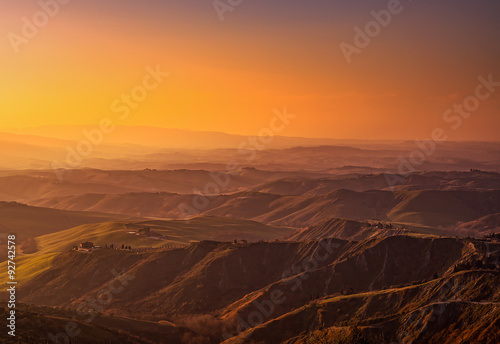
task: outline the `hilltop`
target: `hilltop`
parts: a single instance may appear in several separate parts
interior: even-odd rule
[[[358,241],[371,238],[381,238],[389,236],[399,235],[415,233],[406,228],[399,228],[391,223],[387,224],[388,223],[383,224],[379,222],[372,223],[368,222],[361,222],[337,218],[327,219],[312,226],[302,229],[297,230],[285,237],[286,240],[297,241],[301,241],[318,240],[328,238],[336,238],[340,239]]]
[[[24,251],[28,253],[36,252],[38,249],[35,238],[47,234],[58,232],[84,224],[91,224],[106,221],[132,219],[128,215],[107,214],[96,212],[85,212],[61,210],[30,206],[15,202],[0,202],[0,241],[5,241],[8,234],[15,234],[18,247],[18,253]],[[0,262],[5,261],[7,256],[7,245],[0,245]]]

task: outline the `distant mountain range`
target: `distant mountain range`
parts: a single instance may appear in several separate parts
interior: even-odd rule
[[[116,126],[113,132],[105,135],[105,144],[116,145],[127,144],[163,148],[211,149],[222,148],[237,148],[243,142],[247,141],[249,136],[210,131],[198,131],[183,129],[176,129],[142,126]],[[0,134],[0,137],[10,138],[16,140],[16,136],[10,134],[22,135],[24,140],[29,142],[34,136],[69,141],[79,141],[87,138],[83,132],[92,133],[100,126],[84,125],[55,125],[20,129],[0,129],[5,134]],[[346,145],[354,144],[359,145],[368,145],[374,143],[392,144],[404,142],[393,140],[382,141],[366,140],[340,140],[325,138],[290,137],[276,135],[270,144],[266,144],[266,148],[287,148],[297,146]]]
[[[444,171],[477,169],[500,172],[500,143],[476,142],[444,142],[430,152],[423,152],[425,159],[417,164],[410,163],[412,152],[422,150],[414,141],[363,141],[284,137],[276,136],[271,142],[263,144],[259,137],[249,137],[219,133],[143,127],[117,127],[113,133],[104,135],[94,132],[95,128],[83,126],[63,126],[18,130],[14,133],[0,133],[0,145],[5,148],[0,153],[0,169],[50,169],[95,168],[108,170],[167,169],[194,169],[225,170],[230,162],[236,162],[240,168],[247,167],[278,171],[297,171],[304,170],[337,174],[348,173],[405,172],[440,170]]]

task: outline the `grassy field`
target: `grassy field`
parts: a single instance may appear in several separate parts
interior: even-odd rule
[[[94,224],[87,224],[45,235],[35,238],[38,248],[37,252],[30,254],[24,254],[18,249],[16,260],[16,278],[20,282],[29,280],[39,273],[44,271],[50,267],[52,259],[58,254],[65,251],[82,242],[92,242],[96,245],[103,247],[112,244],[116,247],[121,247],[122,244],[134,248],[154,248],[169,245],[181,245],[203,240],[231,241],[235,239],[252,241],[265,240],[273,240],[289,232],[291,229],[269,226],[252,221],[207,216],[191,219],[190,221],[174,220],[111,221]],[[135,232],[143,228],[150,228],[152,232],[163,236],[163,240],[157,240],[144,236],[134,235],[129,232]],[[8,277],[6,271],[6,262],[2,262],[1,267],[0,279],[6,281]]]

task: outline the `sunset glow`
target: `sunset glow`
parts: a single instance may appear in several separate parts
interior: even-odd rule
[[[356,26],[363,28],[373,18],[369,11],[387,9],[387,2],[322,2],[313,7],[306,1],[279,1],[266,7],[263,1],[244,2],[220,21],[211,1],[149,1],[147,7],[136,1],[72,1],[60,6],[59,12],[27,43],[19,44],[17,54],[9,37],[1,41],[2,74],[0,88],[2,92],[0,128],[19,128],[55,124],[96,124],[104,117],[112,116],[111,103],[142,80],[146,67],[159,65],[170,77],[136,109],[123,124],[254,134],[268,122],[275,106],[286,106],[299,117],[284,135],[328,138],[403,139],[426,138],[438,126],[451,128],[441,117],[446,109],[474,92],[478,76],[492,74],[495,80],[500,80],[498,36],[500,32],[497,16],[500,9],[496,1],[456,1],[452,8],[429,2],[401,3],[402,8],[360,54],[354,54],[348,64],[338,45],[342,42],[353,44]],[[500,96],[496,93],[480,104],[480,108],[451,138],[457,140],[498,140]],[[23,17],[31,18],[42,8],[35,2],[3,2],[8,9],[0,14],[2,33],[22,34]]]

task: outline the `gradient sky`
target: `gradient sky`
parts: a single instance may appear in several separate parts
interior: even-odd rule
[[[146,66],[159,66],[171,75],[124,121],[117,120],[117,124],[218,131],[252,136],[268,125],[274,107],[285,107],[298,117],[280,134],[290,136],[371,139],[421,139],[429,137],[434,128],[443,127],[454,140],[500,140],[500,89],[487,100],[454,132],[442,116],[445,110],[474,92],[478,76],[493,74],[494,79],[500,81],[500,2],[496,0],[401,1],[403,8],[370,44],[348,65],[338,45],[343,41],[353,44],[355,26],[364,26],[371,19],[370,10],[387,9],[387,1],[267,0],[246,0],[220,21],[211,0],[144,1],[120,0],[70,0],[44,28],[16,53],[9,42],[8,32],[21,33],[23,17],[31,18],[40,8],[36,1],[1,0],[0,25],[1,30],[0,53],[0,128],[66,124],[97,124],[103,117],[118,118],[110,109],[111,102],[141,82]]]

